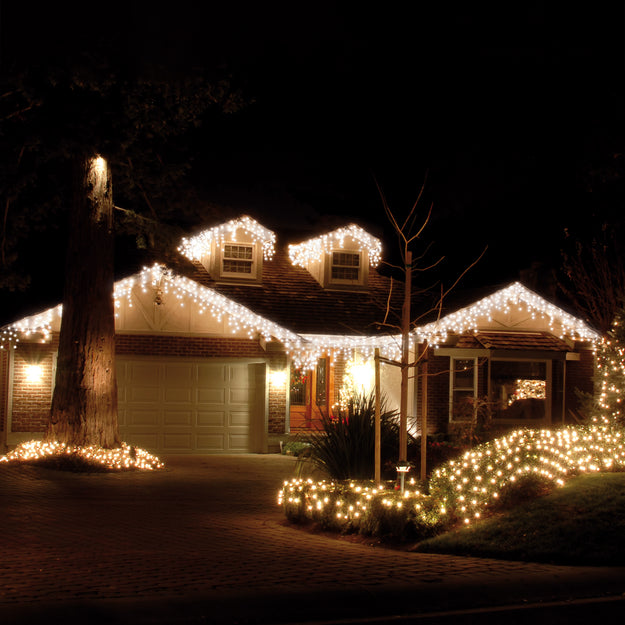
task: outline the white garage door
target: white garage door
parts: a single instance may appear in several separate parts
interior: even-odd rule
[[[155,453],[238,453],[262,451],[264,424],[264,363],[232,362],[167,358],[131,358],[119,356],[117,360],[119,423],[122,440]]]

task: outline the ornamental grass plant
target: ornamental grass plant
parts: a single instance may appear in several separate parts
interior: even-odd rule
[[[322,429],[308,436],[309,450],[307,457],[313,465],[335,480],[362,479],[366,480],[374,478],[375,420],[375,397],[373,393],[355,395],[349,399],[346,408],[340,411],[338,416],[324,416],[322,420]],[[382,466],[396,461],[399,445],[399,423],[397,411],[387,410],[383,399],[380,410],[381,440],[381,454]]]

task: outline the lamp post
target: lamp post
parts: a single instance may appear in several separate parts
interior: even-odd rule
[[[400,478],[400,491],[403,495],[404,491],[405,476],[410,470],[410,465],[408,462],[400,460],[396,466],[396,470]]]

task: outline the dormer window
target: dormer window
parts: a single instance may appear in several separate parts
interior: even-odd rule
[[[222,275],[235,275],[239,277],[253,276],[254,252],[253,245],[243,244],[237,244],[227,243],[223,246]]]
[[[333,290],[366,290],[369,277],[369,267],[377,267],[381,256],[381,242],[354,224],[350,225],[298,244],[289,246],[289,255],[293,264],[305,268],[319,283],[322,287]]]
[[[262,280],[263,261],[270,261],[274,253],[275,235],[248,216],[243,216],[208,230],[203,231],[194,237],[182,240],[179,251],[192,261],[199,262],[214,279],[219,281],[252,284],[260,284]]]
[[[331,282],[339,284],[358,284],[361,280],[361,273],[360,269],[361,263],[361,254],[352,252],[340,252],[336,251],[332,253],[331,277]]]

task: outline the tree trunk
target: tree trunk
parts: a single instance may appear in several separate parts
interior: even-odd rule
[[[100,157],[83,158],[76,166],[73,203],[70,218],[62,319],[60,333],[55,387],[46,439],[79,446],[96,445],[106,448],[119,446],[117,414],[117,387],[115,365],[115,338],[113,293],[114,276],[113,206],[111,173],[107,162]]]

